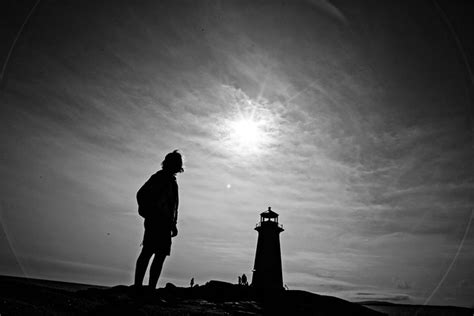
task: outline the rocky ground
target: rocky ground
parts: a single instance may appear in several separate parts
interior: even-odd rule
[[[0,315],[162,315],[375,315],[385,315],[358,303],[352,303],[335,297],[319,295],[310,292],[289,290],[270,293],[257,293],[251,287],[238,285],[217,281],[211,281],[202,286],[198,286],[191,288],[180,288],[168,283],[165,288],[154,290],[143,288],[138,290],[130,286],[101,287],[59,282],[0,276]],[[388,304],[389,310],[385,309],[386,305],[380,303],[373,308],[391,315],[412,315],[414,311],[421,315],[432,315],[421,309],[410,306],[412,312],[407,313],[395,308],[396,304]],[[437,315],[472,315],[472,309],[454,308],[441,308],[442,314]],[[435,307],[431,307],[431,312],[435,311]]]
[[[109,288],[83,285],[74,285],[66,283],[25,279],[10,277],[1,277],[0,294],[0,315],[72,315],[84,314],[95,315],[261,315],[265,314],[310,315],[381,315],[376,312],[357,304],[348,302],[334,297],[322,296],[302,291],[283,291],[274,293],[258,294],[251,288],[218,281],[210,281],[206,285],[189,288],[182,288],[169,284],[164,288],[153,290],[143,289],[137,290],[130,286],[117,286]]]

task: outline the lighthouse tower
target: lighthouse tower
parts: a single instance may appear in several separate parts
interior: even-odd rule
[[[278,214],[272,211],[269,206],[268,210],[260,214],[260,222],[256,225],[255,229],[258,233],[258,238],[252,281],[251,285],[257,289],[279,290],[283,288],[282,268],[279,235],[284,229],[278,222]]]

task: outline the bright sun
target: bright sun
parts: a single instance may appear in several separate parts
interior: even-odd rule
[[[229,112],[227,117],[223,118],[218,125],[218,133],[222,146],[237,156],[243,155],[247,158],[251,156],[257,157],[268,152],[277,141],[276,136],[278,123],[277,116],[273,113],[272,108],[265,99],[259,97],[255,100],[251,99],[243,92],[239,90],[231,90],[233,98],[230,105],[232,109]]]
[[[252,119],[240,119],[230,123],[231,131],[230,135],[233,142],[235,146],[241,147],[238,149],[244,149],[252,151],[256,151],[261,143],[262,143],[264,134],[260,126],[259,122]]]

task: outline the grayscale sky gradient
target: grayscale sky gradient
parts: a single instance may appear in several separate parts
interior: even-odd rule
[[[175,238],[159,284],[187,285],[192,276],[199,285],[211,279],[235,282],[243,272],[251,278],[257,233],[253,229],[261,211],[272,205],[285,229],[281,236],[284,282],[290,287],[349,299],[470,306],[474,303],[474,227],[469,227],[474,201],[472,90],[470,36],[457,9],[436,7],[436,2],[340,1],[141,1],[139,5],[121,1],[44,1],[39,4],[15,45],[0,87],[1,194],[0,209],[0,273],[107,285],[130,284],[143,232],[142,221],[137,212],[135,192],[158,169],[165,154],[178,147],[185,156],[185,172],[177,177],[180,187],[179,236]],[[35,1],[10,7],[13,13],[2,28],[1,66],[21,25]],[[260,124],[261,140],[251,149],[235,141],[230,126],[241,116],[251,116]]]

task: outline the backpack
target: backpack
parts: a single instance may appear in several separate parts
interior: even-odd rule
[[[155,182],[152,175],[142,186],[138,191],[136,195],[136,197],[138,205],[138,212],[141,217],[146,218],[149,214],[151,208],[152,208],[154,191],[153,188],[154,187],[153,182]]]
[[[138,191],[136,195],[138,206],[138,212],[141,217],[146,218],[150,216],[150,213],[155,213],[162,208],[164,202],[166,204],[166,197],[163,193],[163,190],[165,190],[170,182],[162,172],[158,170],[158,172],[151,176],[145,183]]]

